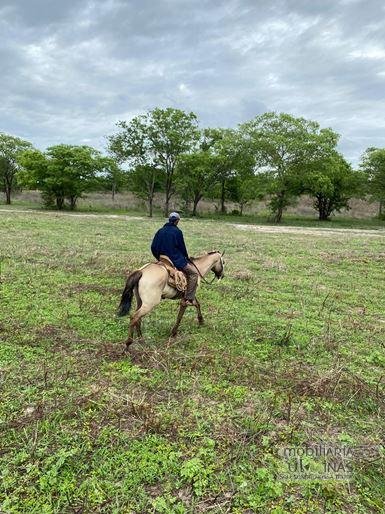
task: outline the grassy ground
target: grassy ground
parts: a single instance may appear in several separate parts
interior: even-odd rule
[[[319,221],[311,199],[301,196],[296,206],[291,207],[285,212],[281,225],[286,226],[302,226],[326,228],[385,228],[385,220],[379,220],[377,216],[378,204],[355,199],[351,200],[351,210],[333,214],[329,221]],[[134,216],[146,216],[147,210],[145,202],[139,199],[129,192],[117,193],[114,202],[108,192],[100,193],[93,192],[78,200],[76,213],[91,213],[118,214]],[[214,211],[214,201],[202,200],[199,205],[198,214],[199,219],[268,225],[274,225],[271,214],[265,202],[256,202],[245,208],[245,212],[243,216],[238,215],[237,205],[230,202],[226,203],[228,214],[224,215]],[[5,206],[0,197],[0,209],[27,210],[42,210],[41,194],[36,191],[24,191],[14,194],[11,206]],[[156,194],[154,208],[154,216],[162,216],[164,200],[164,194]],[[180,210],[183,214],[183,202],[174,197],[171,210]]]
[[[204,213],[196,217],[197,220],[204,221],[212,221],[216,222],[261,225],[283,227],[304,227],[326,229],[360,229],[381,230],[385,229],[385,221],[377,218],[363,218],[339,217],[333,218],[327,221],[320,221],[313,216],[304,215],[286,214],[281,223],[277,224],[271,220],[267,214],[263,215],[240,215]],[[134,217],[149,218],[142,209],[92,209],[83,209],[79,208],[74,211],[65,210],[63,211],[49,211],[45,210],[39,205],[14,202],[11,206],[0,206],[0,211],[4,210],[17,212],[30,211],[45,213],[50,212],[54,215],[85,215],[94,214],[120,216],[118,215]],[[163,218],[162,212],[158,209],[154,214],[155,219]]]
[[[7,513],[257,513],[369,513],[385,511],[384,459],[381,451],[372,458],[355,459],[351,480],[285,481],[279,475],[287,469],[278,449],[326,441],[338,445],[380,445],[384,442],[385,358],[384,232],[374,231],[372,235],[345,232],[271,233],[233,227],[227,223],[198,220],[181,223],[191,255],[215,248],[226,249],[226,279],[210,287],[203,285],[199,295],[207,324],[199,328],[193,310],[187,312],[178,337],[173,342],[167,338],[178,308],[176,302],[163,302],[143,323],[147,343],[135,345],[130,356],[122,353],[128,320],[114,318],[126,273],[150,260],[149,243],[161,220],[63,216],[52,213],[1,212],[0,409],[0,510]]]

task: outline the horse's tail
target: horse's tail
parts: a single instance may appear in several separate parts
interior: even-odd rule
[[[139,281],[142,276],[142,271],[138,270],[130,274],[127,279],[126,283],[125,288],[122,294],[120,305],[119,304],[117,315],[120,317],[124,316],[128,314],[131,307],[132,300],[134,289],[137,285]]]

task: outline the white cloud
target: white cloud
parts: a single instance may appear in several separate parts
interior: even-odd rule
[[[155,106],[172,106],[195,111],[205,126],[234,126],[266,110],[284,111],[317,120],[323,126],[331,126],[342,134],[341,149],[355,162],[368,145],[385,146],[385,30],[383,2],[375,0],[368,3],[361,0],[273,0],[267,3],[261,0],[177,1],[70,0],[66,2],[38,0],[3,0],[0,10],[0,28],[2,39],[0,62],[3,77],[0,86],[1,130],[27,138],[40,147],[63,142],[87,142],[100,148],[104,147],[104,136],[111,133],[117,120],[126,119]]]

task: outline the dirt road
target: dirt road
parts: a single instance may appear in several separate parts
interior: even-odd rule
[[[225,223],[239,230],[277,234],[282,233],[315,236],[342,235],[349,235],[357,237],[385,237],[385,229],[360,229],[338,228],[320,228],[293,226],[271,225],[260,225],[232,223]],[[119,214],[103,214],[59,212],[33,210],[7,209],[0,209],[0,214],[23,213],[56,216],[67,216],[87,218],[109,218],[127,220],[150,220],[145,216],[130,216]]]

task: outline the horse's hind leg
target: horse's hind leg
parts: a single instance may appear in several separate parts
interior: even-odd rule
[[[142,338],[141,325],[141,321],[143,317],[147,314],[153,309],[154,305],[148,306],[150,305],[142,304],[140,308],[136,310],[131,319],[128,338],[126,342],[126,348],[128,349],[130,345],[134,342],[133,335],[136,329],[138,336]]]
[[[199,301],[195,297],[195,305],[197,309],[197,316],[198,322],[201,326],[204,322],[204,319],[201,312],[201,309]]]
[[[136,329],[138,337],[142,340],[143,340],[143,337],[142,333],[141,326],[142,319],[139,319],[136,325]]]
[[[142,302],[141,298],[139,294],[138,287],[135,288],[135,293],[137,304],[137,312],[142,306]],[[137,322],[135,327],[137,332],[138,337],[141,339],[143,339],[143,337],[141,329],[141,318],[139,318]]]
[[[130,322],[128,333],[128,337],[126,341],[126,349],[128,350],[130,345],[134,342],[134,340],[133,336],[135,328],[135,324],[133,322],[133,317]]]

